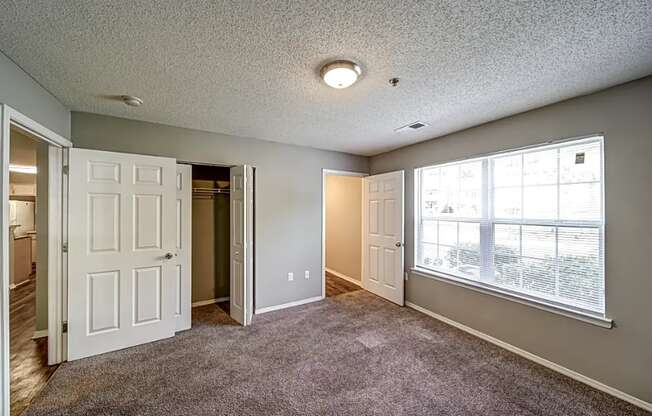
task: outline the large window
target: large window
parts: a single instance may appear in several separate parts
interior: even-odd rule
[[[595,315],[604,316],[604,285],[602,136],[569,141],[457,162],[416,169],[417,191],[416,267],[445,277],[450,277],[544,303]]]

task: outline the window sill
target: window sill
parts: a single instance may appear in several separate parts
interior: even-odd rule
[[[410,269],[410,272],[417,276],[433,279],[482,293],[487,294],[553,313],[594,325],[609,329],[613,328],[613,320],[608,318],[581,312],[534,300],[524,296],[520,296],[497,288],[491,287],[442,273],[415,267]]]

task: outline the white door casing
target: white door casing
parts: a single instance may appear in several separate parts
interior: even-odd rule
[[[404,171],[397,171],[388,173],[364,177],[363,211],[363,287],[367,290],[400,305],[404,305],[404,281],[403,277],[404,261]]]
[[[69,157],[69,186],[68,309],[68,359],[72,360],[120,349],[173,336],[175,329],[175,235],[176,163],[174,159],[72,148]]]
[[[230,314],[233,319],[245,326],[251,323],[253,315],[253,170],[251,166],[244,165],[232,167],[230,173],[230,288]]]
[[[192,203],[192,165],[184,164],[176,164],[176,220],[175,246],[177,257],[177,263],[175,267],[175,304],[176,332],[191,329],[191,286],[192,282],[191,257]]]

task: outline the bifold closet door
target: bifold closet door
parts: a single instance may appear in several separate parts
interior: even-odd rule
[[[253,315],[253,170],[251,166],[244,165],[231,168],[230,175],[230,230],[230,314],[233,319],[245,326],[251,323]]]
[[[184,164],[176,164],[176,239],[175,243],[177,258],[177,263],[175,267],[175,315],[177,332],[191,328],[191,300],[192,272],[191,268],[192,246],[192,165]]]
[[[176,284],[175,235],[176,159],[71,148],[70,152],[69,183],[68,320],[68,359],[73,360],[141,344],[173,336],[175,331],[175,290]]]

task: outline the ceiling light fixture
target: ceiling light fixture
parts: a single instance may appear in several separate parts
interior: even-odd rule
[[[333,88],[340,89],[349,87],[355,83],[361,74],[361,69],[359,65],[351,61],[345,60],[338,60],[327,64],[322,67],[320,73],[322,78],[326,84]]]
[[[9,167],[9,171],[11,172],[29,174],[37,174],[37,168],[36,166],[32,166],[18,165],[10,164]]]
[[[122,95],[121,98],[123,102],[127,105],[135,107],[138,107],[143,104],[143,100],[138,97],[129,95]]]

